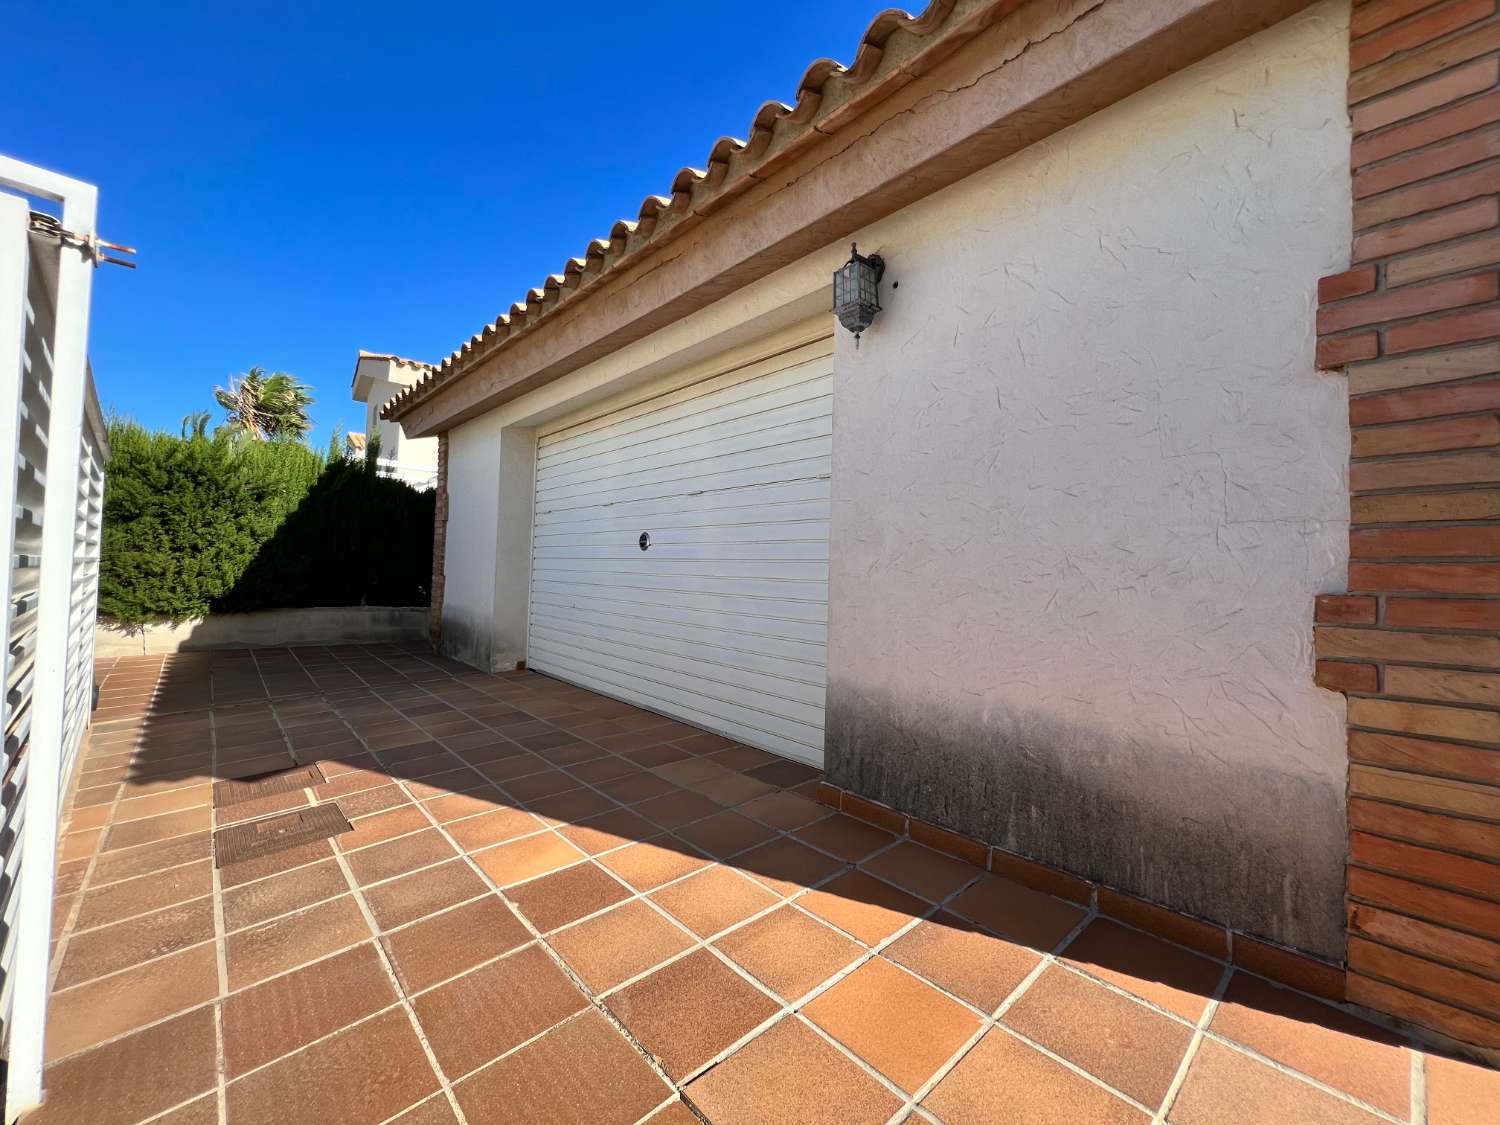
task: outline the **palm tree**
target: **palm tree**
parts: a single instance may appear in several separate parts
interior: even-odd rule
[[[260,367],[253,367],[242,376],[231,377],[228,388],[214,387],[216,401],[227,411],[224,428],[254,440],[300,437],[312,427],[306,410],[314,401],[308,387],[295,377],[282,372],[268,374]]]

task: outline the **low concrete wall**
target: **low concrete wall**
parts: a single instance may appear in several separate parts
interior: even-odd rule
[[[267,610],[249,613],[212,615],[175,624],[169,622],[127,627],[100,619],[95,633],[96,657],[170,653],[190,650],[330,644],[364,644],[426,640],[428,632],[428,607],[362,607],[358,606]]]

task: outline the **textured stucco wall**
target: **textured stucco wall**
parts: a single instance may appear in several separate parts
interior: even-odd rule
[[[535,450],[534,429],[508,425],[498,410],[450,431],[448,475],[449,503],[445,564],[446,584],[442,613],[440,649],[444,654],[485,670],[505,670],[525,657]]]
[[[501,449],[501,428],[492,416],[486,416],[450,430],[448,461],[449,519],[446,534],[445,570],[446,580],[442,611],[440,648],[444,654],[486,670],[494,670],[494,630]]]
[[[859,349],[841,332],[836,380],[828,737],[829,779],[920,816],[1168,904],[1316,952],[1341,957],[1344,826],[1343,698],[1313,687],[1310,609],[1314,593],[1342,589],[1347,557],[1347,428],[1342,385],[1312,368],[1315,279],[1348,265],[1347,2],[1325,2],[867,229],[858,241],[888,259],[884,312]]]

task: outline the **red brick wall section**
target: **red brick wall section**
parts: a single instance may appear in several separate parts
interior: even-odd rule
[[[1495,0],[1357,0],[1352,10],[1349,99],[1352,120],[1353,268],[1319,282],[1318,366],[1347,371],[1352,436],[1349,595],[1320,597],[1316,607],[1317,683],[1349,697],[1348,999],[1483,1047],[1500,1047],[1500,24]]]
[[[449,435],[445,432],[439,435],[433,549],[433,564],[430,613],[430,638],[434,649],[439,645],[442,609],[445,586],[445,554],[449,504],[448,477]]]

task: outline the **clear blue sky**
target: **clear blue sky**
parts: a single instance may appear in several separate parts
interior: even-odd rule
[[[289,371],[315,386],[315,439],[337,424],[362,429],[362,410],[348,398],[357,348],[438,360],[623,217],[634,217],[645,194],[666,192],[678,167],[701,164],[718,135],[744,136],[753,112],[766,99],[790,100],[805,66],[821,54],[848,63],[880,0],[610,3],[593,0],[508,6],[453,3],[190,4],[133,0],[24,0],[6,7],[10,39],[0,77],[0,152],[98,184],[101,236],[140,249],[137,272],[104,266],[95,276],[91,354],[103,402],[146,423],[176,429],[183,414],[212,407],[211,388],[252,365]]]

